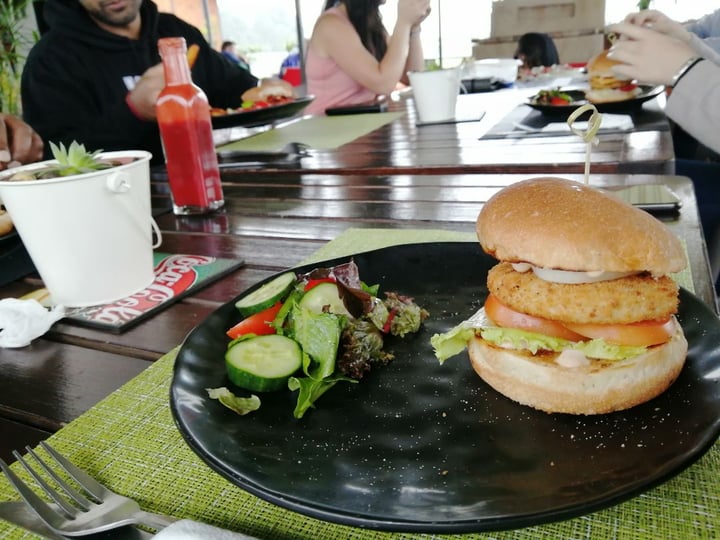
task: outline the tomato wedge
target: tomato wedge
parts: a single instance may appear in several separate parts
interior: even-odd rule
[[[304,287],[304,291],[306,292],[310,290],[318,285],[322,283],[334,283],[337,281],[333,278],[327,277],[329,278],[324,278],[312,279],[308,280]]]
[[[249,334],[262,335],[275,334],[276,330],[271,324],[284,303],[278,301],[276,304],[264,310],[254,314],[244,319],[227,331],[226,333],[231,339],[235,339],[241,336]]]
[[[509,328],[515,328],[572,341],[580,341],[584,339],[583,336],[569,329],[557,322],[550,320],[533,316],[516,311],[501,303],[495,296],[491,294],[487,298],[484,306],[486,314],[493,322],[499,326]]]
[[[566,327],[584,336],[595,339],[601,338],[610,343],[634,346],[649,346],[661,344],[669,341],[675,331],[675,325],[672,319],[660,321],[645,321],[623,325],[601,324],[565,324]]]

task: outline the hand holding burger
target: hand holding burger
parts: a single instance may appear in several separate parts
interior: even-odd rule
[[[630,13],[625,17],[624,22],[632,24],[636,26],[644,27],[688,43],[690,42],[692,34],[684,25],[670,18],[662,12],[656,10],[648,9]]]
[[[484,250],[502,262],[488,272],[488,295],[483,309],[447,333],[433,336],[431,342],[441,362],[467,347],[474,370],[492,387],[514,401],[548,412],[599,414],[633,407],[662,393],[676,379],[685,361],[688,346],[681,328],[674,316],[678,306],[678,285],[667,275],[684,269],[687,260],[679,240],[654,217],[612,196],[585,185],[557,178],[540,178],[514,184],[497,193],[484,206],[477,220],[477,235]]]
[[[695,51],[685,42],[647,28],[625,22],[611,26],[609,30],[621,36],[609,50],[609,58],[617,63],[610,69],[618,76],[636,80],[642,83],[653,84],[671,85],[676,74],[689,60],[696,56]]]

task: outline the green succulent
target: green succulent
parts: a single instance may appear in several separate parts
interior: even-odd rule
[[[97,157],[103,150],[89,152],[85,149],[84,145],[73,141],[67,149],[63,143],[56,144],[50,141],[50,145],[53,156],[58,163],[32,171],[19,171],[5,180],[12,181],[18,181],[41,180],[82,174],[105,169],[112,167],[114,163],[102,160]]]
[[[70,176],[105,169],[111,167],[111,164],[100,160],[96,157],[103,151],[99,150],[89,152],[85,149],[84,145],[73,141],[67,149],[63,143],[56,144],[50,141],[50,145],[53,156],[59,163],[53,168],[59,176]]]

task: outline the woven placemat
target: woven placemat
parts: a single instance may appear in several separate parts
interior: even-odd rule
[[[185,444],[174,424],[168,404],[169,389],[176,349],[52,436],[49,441],[54,447],[116,491],[134,497],[145,509],[197,520],[271,540],[284,540],[308,538],[315,540],[356,539],[429,539],[447,538],[510,539],[569,539],[590,538],[655,539],[720,538],[720,489],[720,445],[716,444],[699,461],[671,480],[626,502],[605,510],[567,521],[505,532],[464,535],[425,535],[385,533],[347,527],[306,517],[270,504],[238,488],[208,468]],[[383,245],[416,241],[465,240],[470,238],[441,231],[419,233],[403,231],[349,231],[317,253],[323,258],[346,255],[351,245],[355,252],[379,246],[366,240],[379,237]],[[0,538],[13,540],[37,537],[0,521]],[[0,479],[0,501],[17,500],[16,494],[4,477]],[[18,463],[11,468],[27,479]],[[355,239],[359,244],[349,244],[347,239]]]

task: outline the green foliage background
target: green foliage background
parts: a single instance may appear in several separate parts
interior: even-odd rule
[[[26,52],[37,39],[37,33],[28,31],[24,26],[24,22],[27,12],[27,8],[30,4],[30,0],[2,0],[0,6],[0,112],[19,115],[21,111],[20,94],[20,80]]]

